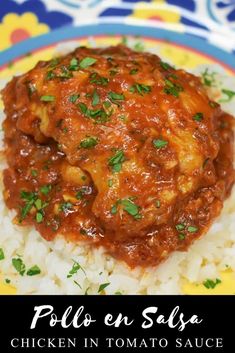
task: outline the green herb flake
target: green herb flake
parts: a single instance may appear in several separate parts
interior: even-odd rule
[[[100,98],[97,92],[97,90],[94,90],[92,98],[92,106],[95,106],[99,104],[100,100]]]
[[[76,261],[73,260],[73,262],[74,262],[72,267],[67,276],[67,278],[71,278],[73,276],[80,270],[82,270],[85,275],[86,275],[86,274],[84,270],[80,264]]]
[[[178,236],[179,240],[184,240],[185,238],[185,234],[181,233],[179,233]]]
[[[109,81],[108,78],[102,77],[100,76],[95,72],[91,74],[90,79],[90,83],[98,85],[105,86],[107,85]]]
[[[72,103],[76,103],[77,100],[80,96],[80,94],[74,94],[69,97],[69,101]]]
[[[41,187],[40,188],[40,192],[45,195],[46,195],[51,191],[52,187],[51,185],[45,185]]]
[[[77,71],[79,67],[78,63],[78,59],[76,58],[72,58],[70,62],[69,69],[71,71]]]
[[[208,289],[213,289],[219,284],[223,282],[219,279],[217,277],[215,281],[214,281],[210,279],[207,279],[207,280],[203,282],[203,285]]]
[[[65,213],[66,213],[72,209],[73,208],[73,204],[70,202],[63,202],[62,204],[61,202],[60,209],[60,210],[64,212]]]
[[[122,164],[125,160],[125,158],[123,150],[118,150],[115,154],[114,156],[110,157],[108,161],[108,165],[111,166],[113,171],[116,172],[120,172],[121,168],[122,168]]]
[[[112,206],[111,211],[110,211],[112,215],[118,214],[117,213],[118,209],[117,208],[117,204],[116,204]]]
[[[55,96],[51,95],[44,95],[40,97],[40,100],[44,102],[51,102],[55,101]]]
[[[47,72],[46,76],[46,80],[51,80],[57,77],[57,75],[52,71],[54,70],[51,70]]]
[[[79,68],[85,69],[90,66],[94,65],[97,61],[98,60],[90,57],[85,57],[87,58],[82,59],[79,65],[81,67]]]
[[[158,149],[160,149],[166,147],[168,145],[168,141],[167,141],[160,139],[154,139],[153,142],[154,147]]]
[[[144,43],[140,41],[139,40],[136,44],[135,42],[134,49],[135,50],[139,52],[143,52],[145,49]]]
[[[12,264],[16,271],[22,276],[23,276],[26,270],[25,264],[24,264],[22,259],[20,258],[13,258],[12,260]]]
[[[28,270],[26,274],[29,276],[34,276],[40,274],[41,272],[40,268],[36,265],[33,266]]]
[[[134,84],[134,85],[130,87],[129,91],[132,93],[138,92],[136,93],[139,93],[142,97],[145,93],[146,94],[151,92],[151,86],[150,86],[143,84],[138,83]]]
[[[177,224],[175,227],[177,231],[181,231],[185,229],[185,225],[183,224]]]
[[[172,66],[166,62],[160,61],[160,66],[166,71],[171,70],[169,69],[174,69],[173,66]]]
[[[0,248],[0,260],[4,260],[5,258],[4,252],[2,248]]]
[[[95,147],[98,143],[98,139],[95,137],[87,137],[87,138],[82,140],[80,143],[79,147],[81,148],[88,149]]]
[[[79,201],[80,200],[84,197],[84,191],[82,190],[81,190],[76,193],[76,197]]]
[[[155,204],[157,208],[160,208],[161,207],[161,203],[160,200],[156,200]]]
[[[32,171],[31,169],[31,174],[33,177],[37,177],[38,175],[38,171],[33,169]]]
[[[140,71],[136,68],[137,69],[131,69],[129,73],[130,75],[134,75],[138,73],[136,72]]]
[[[194,226],[190,226],[187,228],[188,232],[193,233],[194,233],[198,231],[198,228]]]
[[[11,280],[7,278],[6,277],[5,282],[6,284],[10,284],[11,282]]]
[[[130,215],[134,217],[136,219],[140,219],[141,217],[140,212],[139,214],[140,208],[140,207],[133,202],[130,198],[126,199],[121,200],[121,204],[123,205],[124,212],[125,211]]]
[[[123,94],[119,94],[114,92],[109,92],[108,94],[108,98],[115,104],[119,105],[121,104],[118,102],[123,101],[125,100],[125,98]]]
[[[204,113],[199,112],[197,113],[193,116],[193,120],[198,121],[198,122],[202,121],[204,117],[203,114]]]
[[[43,212],[38,212],[37,211],[36,216],[35,218],[37,223],[42,223],[44,217],[42,213]]]
[[[34,192],[29,192],[22,190],[20,193],[20,197],[25,201],[25,205],[21,208],[21,213],[20,220],[18,221],[22,222],[23,218],[24,220],[25,218],[30,211],[33,206],[33,205],[37,198],[37,194]]]
[[[215,86],[216,81],[215,78],[216,72],[212,72],[210,73],[208,68],[206,68],[204,72],[201,75],[202,79],[202,83],[206,86],[210,87]]]
[[[73,280],[74,284],[75,284],[81,289],[82,289],[81,285],[75,280]]]
[[[222,89],[222,93],[227,97],[224,98],[219,100],[220,103],[226,103],[231,101],[235,96],[235,91],[233,91],[226,89]]]
[[[114,180],[110,179],[108,181],[108,186],[111,187],[113,186],[113,181]]]
[[[104,289],[108,287],[110,284],[111,283],[104,283],[100,285],[98,291],[99,294],[101,292],[104,291]]]
[[[209,102],[209,106],[212,108],[216,108],[218,105],[216,102],[210,101]]]
[[[165,79],[165,85],[164,92],[169,95],[172,95],[177,98],[179,97],[179,93],[183,91],[183,87],[181,85],[173,83],[173,82],[168,79]]]
[[[123,294],[119,291],[118,291],[113,294],[117,295],[121,295]]]

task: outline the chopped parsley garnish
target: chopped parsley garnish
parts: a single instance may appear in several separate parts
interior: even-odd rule
[[[50,68],[54,68],[59,64],[60,60],[59,58],[54,58],[50,61],[49,66]]]
[[[178,236],[180,240],[184,240],[185,238],[185,234],[181,233],[179,233]]]
[[[118,75],[118,72],[120,71],[116,70],[113,69],[109,71],[110,76],[115,76],[117,73]]]
[[[81,190],[76,193],[76,197],[79,201],[80,200],[84,197],[84,191],[82,190]]]
[[[30,211],[34,204],[37,198],[37,194],[34,192],[21,191],[20,196],[25,202],[24,208],[23,206],[21,209],[21,213],[20,220],[18,221],[22,222],[22,221],[27,215]]]
[[[177,231],[180,231],[185,229],[185,225],[183,224],[177,224],[175,227]]]
[[[119,291],[118,291],[113,294],[117,295],[121,295],[123,294]]]
[[[102,77],[100,76],[95,72],[91,74],[90,78],[90,80],[91,78],[90,83],[99,85],[104,86],[106,86],[107,85],[109,81],[108,78]]]
[[[196,113],[193,117],[193,121],[194,120],[199,122],[202,121],[204,117],[203,114],[204,113],[198,112],[200,113]]]
[[[0,248],[0,260],[3,260],[5,257],[4,252],[2,248]]]
[[[209,102],[209,106],[213,108],[216,108],[218,105],[216,102],[210,101]]]
[[[198,231],[198,228],[194,226],[190,226],[187,228],[188,232],[193,233],[194,233]]]
[[[216,81],[215,82],[215,77],[214,77],[216,74],[216,72],[212,72],[210,73],[208,68],[206,68],[204,72],[201,74],[202,78],[202,83],[207,86],[210,87],[214,86]]]
[[[125,211],[136,219],[140,219],[141,217],[140,212],[139,214],[140,207],[137,205],[129,198],[130,199],[125,199],[121,200],[121,204],[124,206],[123,208]]]
[[[94,90],[92,98],[92,106],[95,106],[99,104],[100,100],[100,98],[96,90]]]
[[[226,98],[220,99],[219,102],[222,103],[230,102],[235,96],[235,91],[233,91],[226,89],[222,89],[222,93],[226,96]]]
[[[92,148],[96,146],[98,142],[98,139],[94,137],[87,137],[87,138],[82,140],[80,143],[79,147],[82,148],[88,149]]]
[[[113,181],[114,180],[110,179],[108,181],[108,186],[111,187],[113,186]]]
[[[40,274],[41,272],[40,268],[36,265],[33,266],[28,270],[26,274],[29,276],[32,276]]]
[[[7,278],[5,280],[6,284],[10,284],[11,282],[11,280]]]
[[[33,177],[37,177],[38,175],[38,171],[33,169],[32,171],[31,169],[31,174]]]
[[[72,103],[75,103],[80,96],[80,94],[74,94],[69,97],[69,101]]]
[[[134,75],[139,71],[136,67],[136,69],[131,69],[129,73],[131,74],[129,75]]]
[[[114,215],[118,212],[118,207],[119,205],[123,206],[123,210],[127,212],[130,215],[134,217],[132,218],[138,219],[142,218],[141,214],[139,213],[140,211],[140,207],[133,202],[132,198],[128,198],[126,199],[118,200],[112,207],[110,212]]]
[[[117,209],[117,204],[116,204],[114,205],[113,205],[110,212],[112,212],[110,213],[114,215],[117,214],[118,208]]]
[[[51,191],[52,187],[51,185],[45,185],[41,187],[40,188],[40,192],[45,195],[46,195]]]
[[[160,65],[163,69],[167,71],[168,70],[170,69],[174,69],[171,65],[166,62],[160,61]]]
[[[139,52],[143,52],[145,48],[144,44],[142,43],[144,42],[138,41],[136,44],[135,42],[134,49],[135,50]]]
[[[159,208],[161,207],[161,203],[160,200],[157,200],[155,203],[156,207]]]
[[[160,139],[154,139],[153,142],[154,147],[158,149],[162,148],[168,145],[168,141],[167,141]]]
[[[100,285],[98,291],[99,294],[101,292],[104,291],[105,288],[111,284],[109,283],[104,283]]]
[[[41,212],[37,212],[36,215],[36,221],[37,223],[41,223],[43,220],[44,216],[42,212],[41,210]]]
[[[90,58],[92,57],[87,57],[83,59],[82,59],[79,64],[80,68],[84,69],[95,64],[97,60],[98,59]]]
[[[55,96],[51,95],[44,95],[40,97],[40,100],[44,102],[53,102],[55,100]]]
[[[151,86],[143,84],[138,83],[134,84],[134,85],[130,87],[130,92],[133,93],[138,92],[142,97],[145,93],[146,94],[151,92]]]
[[[12,260],[12,264],[13,266],[20,275],[23,276],[26,270],[25,264],[24,264],[22,259],[20,258],[13,258]]]
[[[61,68],[61,72],[55,77],[62,79],[62,80],[66,80],[73,77],[73,75],[71,71],[65,66],[62,66]]]
[[[57,77],[57,75],[52,71],[54,70],[51,70],[47,72],[46,77],[47,80],[51,80]]]
[[[109,92],[108,94],[108,98],[115,104],[120,105],[120,101],[126,100],[125,99],[125,98],[123,94],[119,94],[114,92]]]
[[[81,266],[77,261],[74,261],[73,265],[67,276],[67,278],[71,278],[74,275],[81,269],[86,276],[86,274],[84,270]]]
[[[63,202],[60,206],[60,210],[64,212],[65,213],[66,213],[72,209],[73,208],[73,204],[70,202]]]
[[[216,280],[214,281],[210,279],[207,279],[207,280],[203,282],[203,285],[208,289],[213,289],[219,284],[222,282],[220,279],[216,278]]]
[[[102,123],[107,122],[108,118],[109,117],[111,113],[107,114],[103,109],[100,109],[92,110],[87,107],[86,104],[82,103],[79,103],[78,106],[83,114],[87,117],[95,120],[96,123]]]
[[[173,95],[173,96],[178,98],[179,97],[179,93],[183,91],[183,87],[181,85],[173,83],[173,82],[168,79],[165,79],[165,86],[164,91],[166,94]]]
[[[78,59],[76,58],[72,58],[70,62],[69,69],[69,70],[73,71],[77,71],[79,67]]]
[[[118,150],[115,154],[114,156],[110,157],[108,161],[108,165],[111,166],[113,171],[116,172],[120,172],[121,168],[122,168],[122,164],[125,160],[125,158],[123,150]]]

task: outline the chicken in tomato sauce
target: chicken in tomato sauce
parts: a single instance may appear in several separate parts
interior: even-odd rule
[[[8,166],[4,172],[4,197],[8,208],[17,210],[16,223],[23,226],[33,225],[45,239],[51,240],[60,234],[72,241],[85,241],[94,246],[102,246],[114,257],[125,261],[130,267],[154,265],[159,263],[175,250],[185,250],[196,239],[205,234],[213,221],[220,213],[224,201],[230,194],[234,181],[233,158],[233,117],[221,110],[220,105],[210,100],[200,78],[171,66],[153,54],[136,52],[122,45],[103,49],[91,49],[82,47],[67,55],[38,63],[32,70],[11,80],[2,92],[6,117],[3,125],[5,136],[5,150]]]

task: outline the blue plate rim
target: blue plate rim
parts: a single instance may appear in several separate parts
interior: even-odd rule
[[[64,27],[36,37],[32,37],[26,40],[16,44],[10,48],[0,53],[0,66],[3,66],[12,61],[38,49],[52,45],[62,41],[77,39],[86,37],[86,36],[109,35],[130,35],[135,36],[139,35],[145,37],[160,40],[164,40],[172,42],[177,45],[184,46],[199,52],[212,58],[224,65],[227,65],[230,69],[235,70],[235,61],[234,54],[228,52],[210,43],[205,39],[200,38],[191,34],[179,32],[170,29],[166,29],[148,26],[136,25],[115,22],[113,23],[99,23],[90,25],[72,26]]]

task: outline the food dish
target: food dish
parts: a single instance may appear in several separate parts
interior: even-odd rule
[[[107,290],[108,290],[108,289],[107,288]]]
[[[48,62],[39,62],[33,70],[12,80],[3,91],[6,119],[3,124],[6,146],[6,154],[9,167],[4,172],[4,197],[8,207],[18,210],[16,224],[34,225],[45,239],[52,240],[58,234],[63,234],[68,240],[85,241],[94,245],[101,245],[115,258],[126,261],[130,267],[155,265],[167,258],[172,251],[186,248],[209,228],[214,218],[219,215],[225,198],[229,195],[234,182],[233,159],[233,117],[223,112],[218,104],[210,100],[199,78],[180,69],[176,69],[153,54],[136,52],[124,46],[101,49],[79,48],[63,57],[57,57]]]

